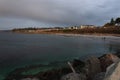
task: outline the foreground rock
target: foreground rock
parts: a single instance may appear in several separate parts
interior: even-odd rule
[[[104,80],[120,80],[120,61],[117,62],[113,64],[107,68],[107,72],[106,72]]]
[[[40,80],[37,78],[23,78],[25,79],[20,79],[23,80]]]
[[[111,65],[113,63],[119,60],[119,57],[115,56],[117,55],[111,54],[106,54],[102,56],[99,58],[101,64],[101,68],[103,72],[105,72],[107,67]]]
[[[77,73],[82,73],[80,72],[84,69],[82,68],[85,67],[85,63],[77,59],[75,59],[72,61],[72,65],[75,70]]]
[[[105,72],[100,72],[102,73],[98,73],[97,76],[96,74],[93,80],[103,80],[105,76]]]
[[[100,62],[98,58],[94,57],[90,57],[86,62],[85,72],[86,70],[85,74],[86,74],[88,79],[86,80],[92,80],[93,78],[96,74],[101,72]]]
[[[66,75],[61,78],[61,80],[86,80],[86,76],[83,74],[71,73],[70,73]]]

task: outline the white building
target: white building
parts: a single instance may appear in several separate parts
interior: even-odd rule
[[[81,25],[80,27],[81,29],[86,28],[95,28],[95,26],[93,25]]]

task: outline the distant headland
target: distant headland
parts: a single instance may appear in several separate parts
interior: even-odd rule
[[[63,27],[59,27],[45,28],[36,28],[32,27],[24,28],[18,28],[11,30],[14,32],[26,33],[39,34],[85,34],[92,35],[90,34],[103,35],[114,35],[119,36],[120,34],[120,18],[116,18],[114,21],[113,17],[110,22],[104,24],[104,25],[100,27],[101,26],[89,25],[83,25],[77,26]]]

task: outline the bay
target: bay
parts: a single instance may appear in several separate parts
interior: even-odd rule
[[[7,76],[7,74],[16,68],[17,68],[29,65],[38,64],[47,64],[52,62],[69,61],[67,60],[78,59],[84,59],[88,57],[89,56],[99,56],[103,54],[119,52],[120,48],[120,38],[118,37],[108,37],[105,39],[104,39],[101,37],[93,37],[75,36],[65,36],[50,34],[26,34],[7,32],[0,32],[0,80],[4,79],[5,76]]]

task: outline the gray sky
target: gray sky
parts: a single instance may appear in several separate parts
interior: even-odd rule
[[[115,18],[120,16],[120,4],[119,6],[120,0],[0,0],[0,29],[9,29],[21,27],[41,27],[64,26],[77,25],[88,24],[99,25],[103,25],[104,23],[109,21],[112,17]]]

